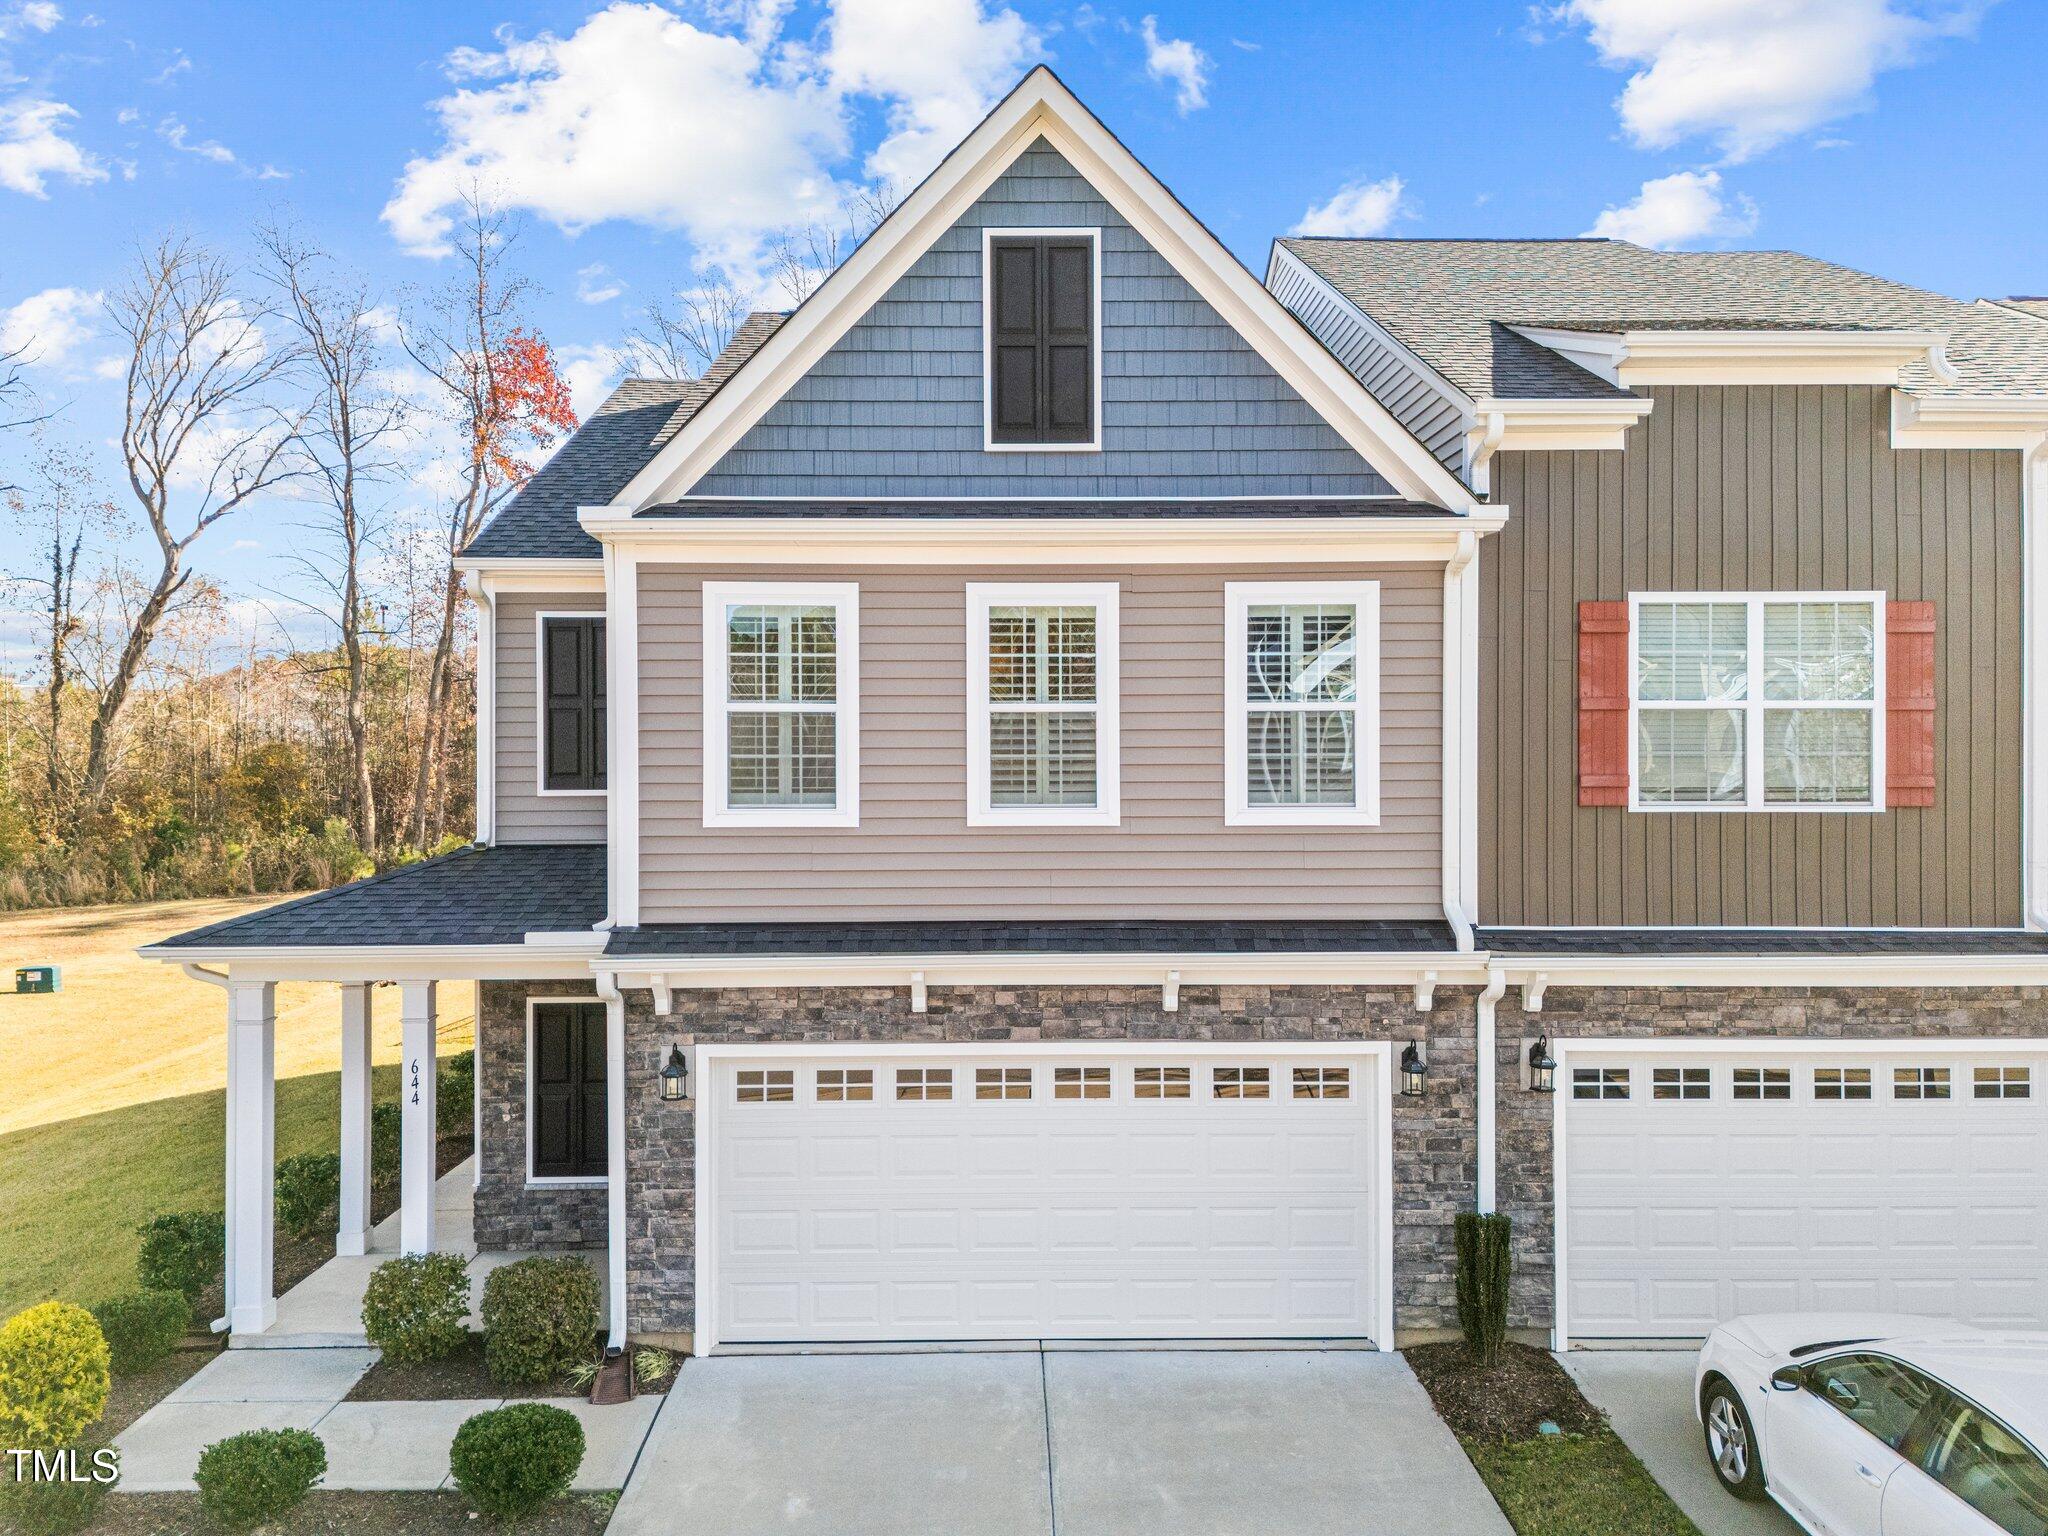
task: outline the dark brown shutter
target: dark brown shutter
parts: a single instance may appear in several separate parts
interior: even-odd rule
[[[1628,802],[1629,772],[1628,728],[1629,610],[1626,601],[1581,601],[1578,609],[1578,803],[1582,806],[1625,806]]]
[[[606,1136],[605,1012],[601,1004],[553,1003],[535,1007],[531,1096],[532,1173],[538,1177],[603,1177],[608,1167]]]
[[[1090,441],[1094,431],[1094,345],[1093,242],[1085,237],[1044,237],[993,240],[990,259],[991,350],[990,373],[992,441],[1003,443],[1070,443]]]
[[[1935,737],[1935,604],[1923,601],[1886,603],[1886,799],[1888,807],[1929,807],[1935,804],[1936,772]]]
[[[544,717],[542,724],[545,787],[552,789],[600,789],[605,787],[605,683],[604,622],[601,618],[579,619],[549,618],[543,621]]]

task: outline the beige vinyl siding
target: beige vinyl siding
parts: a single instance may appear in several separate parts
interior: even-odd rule
[[[1861,926],[2017,926],[2021,921],[2020,465],[2017,452],[1891,450],[1888,391],[1870,386],[1655,388],[1653,414],[1629,434],[1626,452],[1502,453],[1494,460],[1495,493],[1514,516],[1482,552],[1481,916],[1491,924]],[[1937,786],[1935,806],[1870,813],[1644,813],[1576,804],[1575,606],[1582,599],[1622,599],[1634,591],[1869,589],[1936,604]]]
[[[861,826],[847,829],[706,829],[702,824],[702,580],[777,580],[775,570],[642,566],[640,579],[643,922],[809,920],[1440,917],[1441,566],[1319,569],[1314,579],[1381,581],[1382,821],[1374,828],[1224,826],[1224,583],[1305,579],[1299,568],[1143,570],[1119,575],[1122,649],[1122,824],[1111,828],[966,826],[966,583],[1096,579],[1071,570],[809,570],[804,580],[858,582],[861,632]]]
[[[604,842],[606,837],[606,801],[602,794],[546,795],[538,794],[538,615],[543,612],[604,612],[604,597],[596,593],[537,595],[500,595],[495,602],[496,628],[497,841],[511,843]]]

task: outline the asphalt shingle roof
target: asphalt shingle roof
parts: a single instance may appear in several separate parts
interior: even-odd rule
[[[1569,929],[1480,929],[1477,945],[1499,957],[1783,955],[1850,956],[1921,955],[2014,955],[2048,957],[2048,934],[2017,931],[1957,930],[1953,931],[1724,929]]]
[[[1456,940],[1446,923],[1418,921],[1213,922],[1157,920],[1121,922],[837,922],[650,925],[614,931],[606,950],[608,956],[714,957],[929,955],[940,954],[1145,953],[1216,954],[1453,951]]]
[[[491,520],[464,552],[480,558],[601,558],[601,547],[575,521],[578,506],[608,504],[718,389],[780,327],[784,314],[765,311],[750,315],[701,379],[685,381],[635,378],[624,381]]]
[[[1509,328],[1519,326],[1605,331],[1628,329],[1901,329],[1946,331],[1951,338],[1946,354],[1959,378],[1947,384],[1923,359],[1903,371],[1903,387],[1921,396],[2048,396],[2048,343],[2025,315],[1996,305],[1970,304],[1789,251],[1658,252],[1615,240],[1474,240],[1293,238],[1281,243],[1465,394],[1474,398],[1598,398],[1626,393]]]
[[[563,932],[590,928],[604,918],[607,909],[606,850],[602,845],[547,844],[466,849],[167,938],[160,945],[168,950],[231,947],[329,947],[445,945],[519,945],[529,931]]]

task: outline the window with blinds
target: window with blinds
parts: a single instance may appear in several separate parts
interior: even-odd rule
[[[969,587],[970,729],[970,823],[1114,824],[1116,816],[1116,590],[1114,586],[974,586]]]
[[[706,824],[855,825],[853,757],[857,723],[854,590],[850,585],[781,589],[750,583],[706,583]]]
[[[1378,584],[1360,583],[1230,584],[1226,591],[1229,614],[1227,820],[1235,823],[1327,821],[1365,824],[1377,819]]]

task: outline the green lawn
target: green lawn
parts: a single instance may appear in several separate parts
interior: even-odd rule
[[[1611,1430],[1587,1434],[1547,1436],[1524,1440],[1485,1440],[1461,1437],[1465,1450],[1520,1536],[1700,1536],[1697,1530]]]

